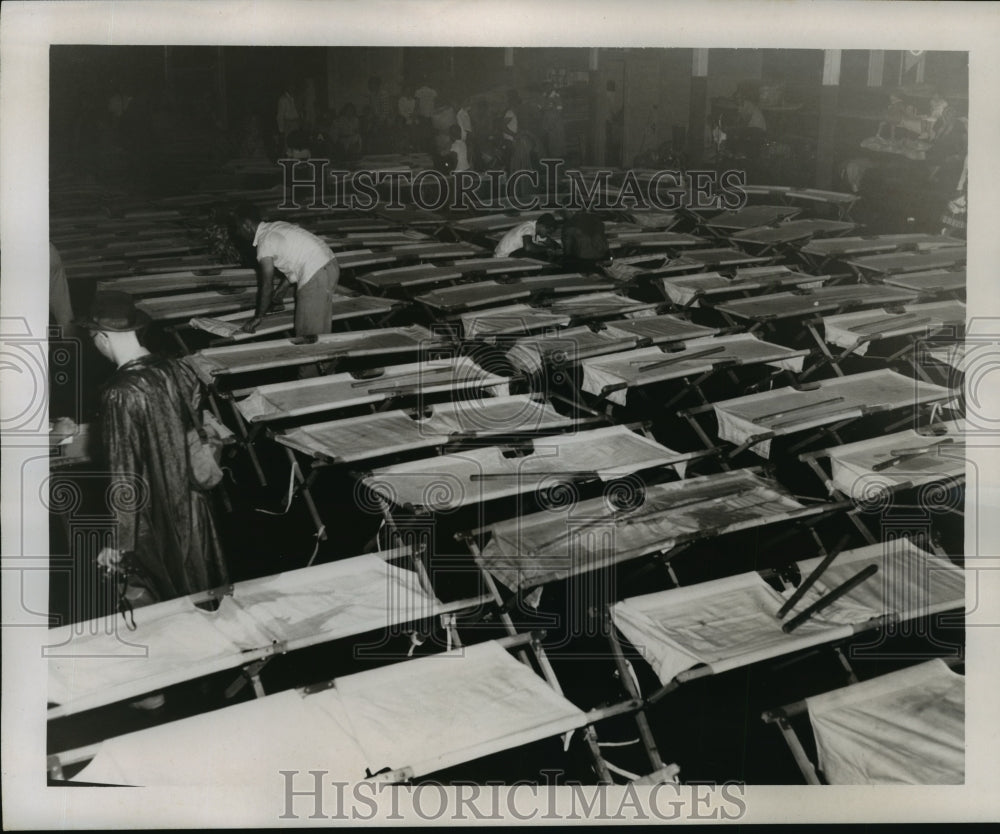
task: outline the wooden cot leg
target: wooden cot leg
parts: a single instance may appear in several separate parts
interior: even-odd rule
[[[796,762],[807,784],[812,785],[818,785],[822,784],[812,763],[809,759],[797,735],[786,718],[779,718],[775,722]]]
[[[237,430],[240,440],[240,445],[244,447],[247,451],[261,486],[266,487],[267,481],[253,445],[253,439],[238,409],[234,400],[230,399],[229,401],[234,417]]]
[[[292,448],[284,447],[291,466],[294,478],[302,495],[317,531],[317,537],[321,540],[327,540],[325,528],[311,493],[310,486],[316,475],[315,468],[307,479],[302,473]]]
[[[605,607],[605,622],[614,660],[617,668],[620,680],[631,698],[641,701],[642,696],[636,685],[619,641],[612,625],[610,616]],[[653,770],[658,770],[664,767],[664,763],[661,757],[646,716],[644,708],[640,708],[634,715],[641,739]]]

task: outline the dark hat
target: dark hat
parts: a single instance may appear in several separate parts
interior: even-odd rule
[[[77,325],[88,329],[112,332],[125,332],[139,330],[150,323],[149,316],[136,308],[131,294],[119,291],[98,291],[95,295],[90,311],[89,318],[76,321]]]

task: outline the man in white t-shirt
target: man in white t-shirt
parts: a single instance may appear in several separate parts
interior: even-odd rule
[[[280,298],[287,281],[295,286],[294,328],[296,337],[331,333],[332,307],[333,297],[339,278],[339,267],[331,250],[324,241],[301,227],[283,221],[261,222],[259,210],[253,204],[245,203],[236,208],[234,216],[238,233],[254,245],[259,263],[257,300],[254,317],[242,328],[248,332],[254,333],[271,306],[273,298]],[[285,277],[276,294],[273,287],[274,269],[280,270]]]
[[[500,241],[494,251],[494,257],[508,257],[522,255],[547,255],[557,248],[558,244],[552,236],[556,226],[554,218],[551,214],[543,214],[537,220],[524,222],[509,230]]]

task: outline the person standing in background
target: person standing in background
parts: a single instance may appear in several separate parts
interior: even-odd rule
[[[294,96],[291,91],[292,85],[289,81],[285,84],[284,91],[278,100],[277,106],[276,121],[279,138],[279,154],[285,154],[287,135],[300,128],[300,118]]]

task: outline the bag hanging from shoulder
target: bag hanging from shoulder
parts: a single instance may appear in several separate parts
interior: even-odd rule
[[[209,415],[196,413],[187,399],[181,394],[182,401],[192,424],[186,434],[190,470],[189,474],[192,485],[200,490],[210,490],[219,484],[223,478],[224,474],[220,466],[224,441],[215,427],[215,420],[205,420]]]

